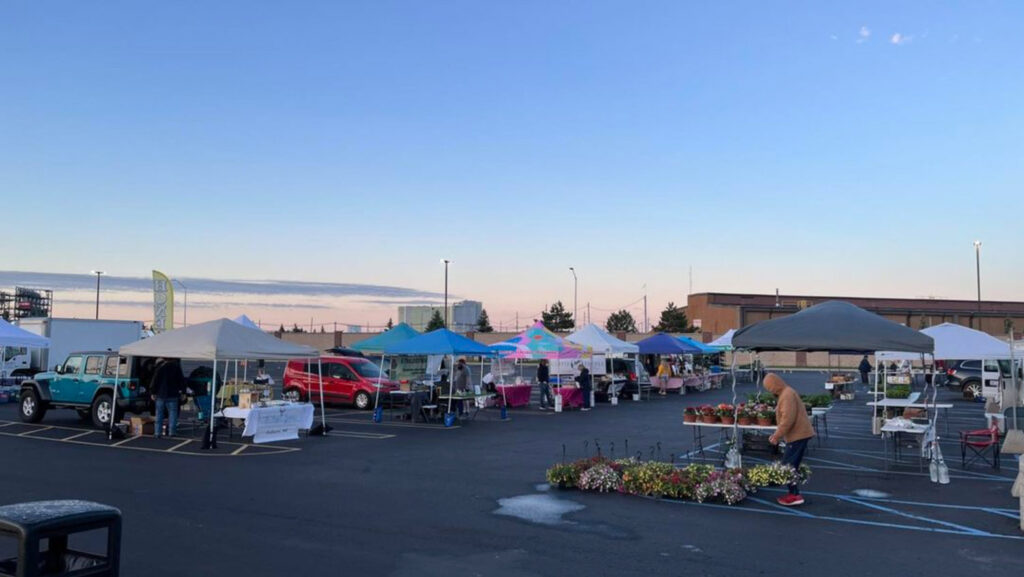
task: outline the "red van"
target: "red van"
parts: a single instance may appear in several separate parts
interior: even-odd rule
[[[398,383],[381,376],[379,367],[368,359],[353,357],[321,357],[319,361],[323,371],[323,380],[324,402],[330,404],[351,404],[360,410],[372,408],[377,394],[378,378],[381,385],[380,396],[382,403],[389,391],[399,389]],[[283,389],[285,393],[296,391],[301,399],[319,403],[320,384],[317,369],[317,359],[292,359],[287,364],[283,378]]]

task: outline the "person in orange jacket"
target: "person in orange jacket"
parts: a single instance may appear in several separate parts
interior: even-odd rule
[[[770,436],[770,442],[776,446],[782,439],[787,443],[782,461],[798,471],[809,441],[816,434],[807,415],[806,409],[798,393],[776,374],[770,373],[765,378],[763,387],[777,398],[776,413],[776,431]],[[790,484],[788,494],[777,499],[779,504],[785,506],[795,506],[804,504],[804,500],[800,493],[798,484]]]

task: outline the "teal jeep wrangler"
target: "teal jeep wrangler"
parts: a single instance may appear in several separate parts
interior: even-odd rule
[[[98,428],[109,428],[112,416],[116,420],[125,412],[140,413],[148,409],[149,397],[136,376],[138,372],[132,359],[118,356],[114,351],[74,353],[70,354],[62,365],[57,365],[54,371],[37,374],[34,379],[22,382],[20,393],[20,415],[23,422],[38,423],[50,408],[67,408],[76,410],[83,421],[90,421]],[[115,381],[120,385],[117,394],[117,413],[115,416],[113,404]]]

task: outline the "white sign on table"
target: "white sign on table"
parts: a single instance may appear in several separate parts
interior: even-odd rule
[[[314,408],[312,404],[306,403],[292,404],[250,408],[245,420],[245,428],[242,436],[252,436],[254,444],[285,440],[297,439],[299,429],[311,429],[314,415]]]

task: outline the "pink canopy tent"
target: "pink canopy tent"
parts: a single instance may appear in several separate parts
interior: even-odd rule
[[[553,333],[539,321],[522,333],[513,338],[503,342],[498,346],[493,347],[503,359],[523,360],[528,359],[547,359],[551,360],[568,359],[577,359],[592,354],[592,349],[571,342]]]

